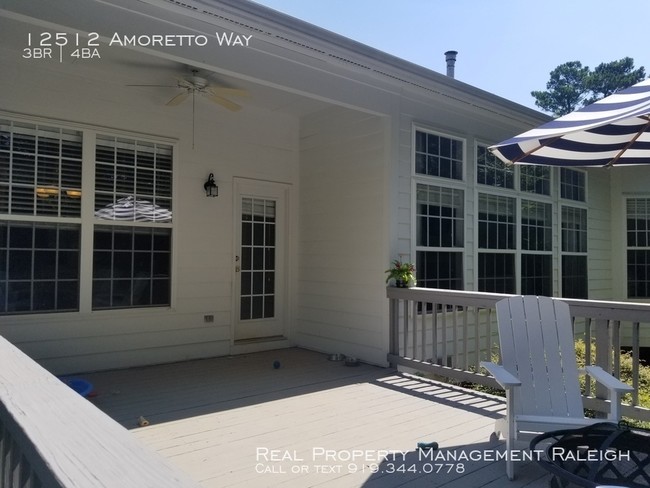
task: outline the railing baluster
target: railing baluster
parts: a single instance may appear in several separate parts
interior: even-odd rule
[[[453,343],[452,346],[453,350],[452,353],[452,362],[451,367],[457,368],[459,360],[458,349],[458,308],[455,304],[453,307],[452,326],[452,339]]]
[[[591,322],[591,318],[585,318],[585,332],[584,336],[585,348],[585,366],[592,364],[592,345]],[[592,382],[591,378],[588,374],[585,379],[585,394],[588,396],[592,394]]]
[[[468,325],[469,307],[464,307],[463,319],[462,342],[462,350],[463,362],[462,369],[467,370],[469,366],[468,349]]]
[[[632,370],[633,379],[632,377],[634,391],[632,393],[632,405],[639,405],[639,396],[638,392],[639,388],[640,362],[640,323],[635,321],[632,325],[632,353],[633,357]]]
[[[474,356],[474,365],[478,367],[481,361],[480,354],[480,340],[481,318],[481,310],[480,307],[477,311],[477,317],[474,326],[474,335],[475,339]]]
[[[412,358],[417,359],[418,346],[417,343],[417,308],[418,302],[414,300],[411,302],[412,318],[412,322],[413,326],[411,343],[412,341]]]
[[[404,328],[402,331],[403,336],[402,341],[402,349],[403,347],[402,355],[406,357],[410,357],[408,352],[409,334],[409,304],[408,300],[404,300],[403,302],[404,308],[403,306],[404,312]]]
[[[438,354],[437,350],[438,336],[438,308],[439,304],[434,302],[432,305],[432,352],[431,361],[434,365],[438,363]]]
[[[486,328],[486,351],[487,357],[483,358],[484,360],[491,361],[492,339],[492,309],[487,309]]]
[[[419,302],[421,322],[421,343],[420,347],[421,351],[421,355],[420,360],[425,361],[426,359],[426,335],[427,337],[426,319],[427,315],[426,310],[426,303],[422,302]]]
[[[612,348],[614,353],[613,356],[613,369],[612,374],[618,378],[620,378],[620,355],[621,351],[620,340],[620,320],[612,321]]]
[[[389,304],[389,353],[399,357],[399,301],[396,299],[390,299]],[[391,361],[391,367],[397,367],[396,363]]]
[[[500,351],[496,340],[498,333],[494,308],[497,301],[508,296],[500,294],[420,288],[405,289],[389,288],[387,292],[388,298],[395,301],[390,310],[391,317],[391,362],[443,376],[493,386],[497,385],[492,377],[473,371],[483,359],[491,360],[493,353]],[[618,356],[621,347],[631,347],[633,360],[631,384],[634,388],[631,405],[623,405],[623,415],[650,421],[650,409],[639,407],[640,367],[638,358],[650,324],[650,304],[605,302],[593,300],[563,299],[569,304],[572,316],[571,326],[575,337],[585,338],[585,361],[587,365],[598,365],[618,376],[622,373],[623,362]],[[591,397],[585,400],[588,407],[598,412],[606,412],[608,407],[598,390],[594,399],[594,381],[587,375],[585,395]],[[403,303],[403,309],[397,303]]]
[[[447,366],[447,356],[448,358],[447,349],[447,309],[448,305],[444,303],[443,308],[442,315],[441,338],[441,353],[440,362],[443,366]]]

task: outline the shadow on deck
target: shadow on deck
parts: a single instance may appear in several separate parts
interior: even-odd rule
[[[504,401],[495,397],[369,365],[346,367],[343,363],[328,361],[325,355],[300,349],[286,349],[261,353],[91,374],[86,376],[95,386],[97,396],[91,401],[149,445],[206,487],[378,487],[458,486],[463,488],[484,487],[546,487],[548,477],[534,463],[524,462],[517,466],[517,479],[510,483],[505,477],[504,460],[494,460],[504,449],[503,442],[489,442],[494,422],[504,410]],[[419,451],[416,444],[434,442],[441,447],[436,451]],[[151,425],[138,428],[138,417],[145,417]],[[275,360],[281,362],[278,370],[272,366]]]

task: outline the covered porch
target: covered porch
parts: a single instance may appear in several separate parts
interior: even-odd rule
[[[504,443],[492,438],[495,420],[505,413],[503,398],[457,386],[469,382],[493,386],[494,379],[478,372],[474,362],[489,358],[495,351],[494,303],[504,295],[417,288],[407,289],[389,288],[391,349],[388,358],[400,370],[361,363],[351,368],[323,353],[293,348],[93,373],[82,376],[94,384],[95,395],[87,402],[6,341],[0,341],[0,444],[2,476],[19,481],[14,486],[40,486],[34,479],[57,472],[59,458],[75,460],[63,472],[72,483],[51,486],[70,487],[91,473],[134,469],[141,478],[154,479],[162,468],[188,475],[203,487],[246,486],[331,486],[335,487],[460,486],[464,488],[513,486],[546,487],[549,477],[523,450],[512,483],[505,476]],[[640,404],[646,386],[640,372],[639,349],[645,342],[650,305],[569,299],[577,336],[596,346],[596,354],[588,350],[587,357],[618,375],[623,369],[617,355],[601,354],[631,344],[633,359],[631,382],[635,390],[622,412],[627,417],[648,421],[648,410]],[[607,399],[587,384],[585,406],[601,413],[609,410]],[[436,451],[420,451],[417,444],[435,442],[440,446]],[[142,465],[130,459],[134,452],[144,455]],[[455,384],[428,379],[434,376],[450,378]],[[129,449],[119,448],[121,439],[133,444]],[[47,435],[54,425],[58,436]]]
[[[41,446],[41,452],[64,453],[73,445],[75,465],[64,474],[74,483],[55,485],[68,487],[96,471],[133,469],[132,448],[111,450],[109,467],[105,456],[95,455],[110,448],[113,439],[105,438],[110,429],[87,421],[85,414],[89,401],[122,425],[144,450],[157,452],[163,460],[134,467],[145,480],[162,469],[160,463],[189,476],[203,487],[268,486],[291,487],[321,486],[334,487],[460,486],[466,488],[511,486],[545,487],[549,477],[532,461],[522,461],[515,482],[506,481],[502,442],[490,440],[495,420],[505,408],[501,398],[370,365],[347,367],[341,362],[329,361],[327,355],[296,348],[98,373],[82,376],[93,383],[96,395],[88,401],[76,395],[61,401],[67,408],[46,410],[61,418],[27,418],[32,428],[48,430],[39,423],[57,421],[59,426],[71,422],[89,426],[80,437],[72,431],[48,442],[57,446]],[[38,486],[38,466],[42,461],[60,471],[55,459],[30,458],[29,442],[12,428],[13,421],[3,409],[1,419],[2,475],[9,486]],[[435,451],[419,451],[416,445],[436,441],[440,447]],[[149,426],[139,426],[145,418]]]
[[[490,442],[494,421],[504,410],[502,399],[383,368],[366,365],[347,367],[341,362],[329,361],[326,355],[295,348],[283,350],[88,375],[99,395],[92,402],[127,428],[142,442],[168,459],[205,487],[248,486],[325,486],[332,487],[461,486],[465,487],[502,486],[506,481],[503,460],[494,460],[503,449],[503,442]],[[545,486],[547,476],[533,463],[529,463],[512,486]],[[439,442],[439,452],[418,451],[417,443]],[[148,427],[137,427],[140,416],[151,422]],[[274,361],[281,362],[278,370],[273,367]]]

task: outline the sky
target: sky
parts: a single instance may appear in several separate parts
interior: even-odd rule
[[[537,110],[530,92],[534,90],[545,90],[552,70],[567,61],[578,61],[592,69],[602,63],[632,57],[635,67],[645,67],[646,75],[650,74],[650,51],[647,40],[648,21],[650,14],[650,0],[357,0],[255,0],[261,4],[440,73],[447,73],[444,52],[451,50],[458,51],[455,79]]]

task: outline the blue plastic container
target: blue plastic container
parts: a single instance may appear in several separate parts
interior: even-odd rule
[[[71,388],[84,397],[86,397],[92,392],[93,388],[93,384],[86,380],[78,378],[61,378],[61,380]]]

